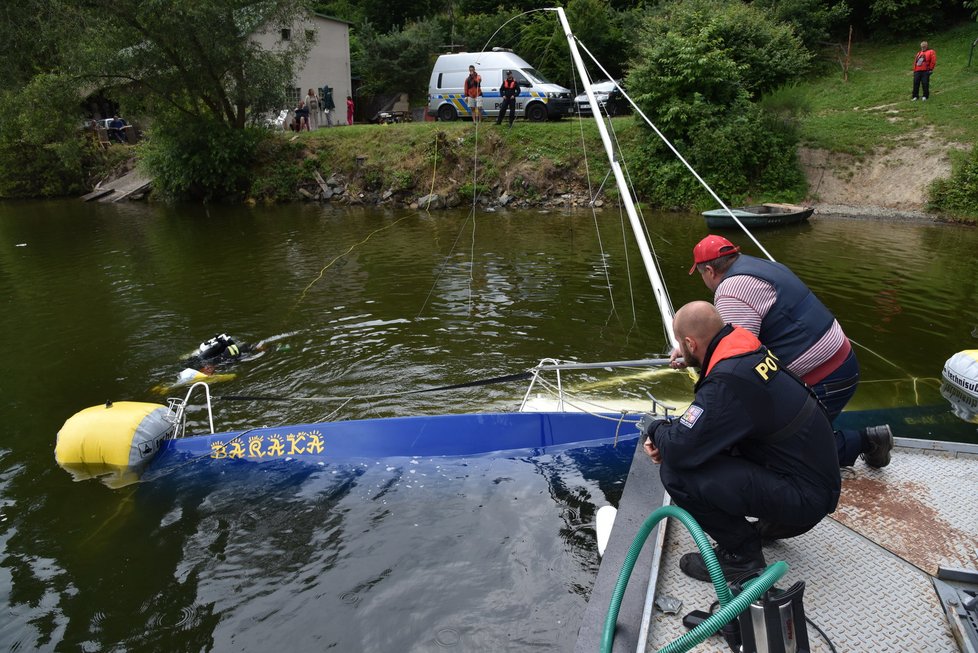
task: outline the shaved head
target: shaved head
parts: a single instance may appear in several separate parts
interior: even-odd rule
[[[712,304],[705,301],[695,301],[682,306],[674,317],[674,330],[678,338],[689,337],[695,337],[700,340],[704,340],[708,343],[724,326],[723,320]]]
[[[725,325],[724,321],[711,303],[704,301],[695,301],[685,305],[678,310],[674,317],[673,328],[685,361],[689,365],[700,368],[704,353],[715,336],[722,330]]]

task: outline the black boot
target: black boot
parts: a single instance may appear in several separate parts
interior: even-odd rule
[[[767,565],[762,553],[758,551],[753,554],[735,554],[727,551],[718,545],[713,549],[726,579],[757,569],[763,569]],[[687,575],[695,579],[703,581],[711,581],[709,571],[699,551],[685,554],[681,557],[679,565],[681,570]]]
[[[867,427],[861,431],[864,445],[861,456],[866,464],[871,467],[880,468],[887,466],[891,459],[891,451],[894,445],[893,436],[889,425]]]

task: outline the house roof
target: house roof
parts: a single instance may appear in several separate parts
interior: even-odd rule
[[[349,21],[331,16],[318,12],[311,12],[313,16],[319,18],[349,25],[353,25],[352,21]]]

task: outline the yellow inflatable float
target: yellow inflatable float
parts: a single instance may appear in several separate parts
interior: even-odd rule
[[[124,485],[137,479],[138,473],[157,453],[165,439],[173,436],[175,427],[170,409],[159,404],[122,401],[83,409],[69,418],[58,432],[55,452],[56,462],[79,480],[112,474],[119,480],[111,485]]]

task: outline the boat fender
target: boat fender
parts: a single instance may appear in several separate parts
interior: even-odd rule
[[[175,424],[171,419],[171,412],[167,407],[154,403],[122,401],[86,408],[68,418],[58,433],[55,454],[57,463],[68,470],[84,471],[88,467],[100,470],[106,469],[119,471],[137,469],[148,463],[159,450],[164,440],[174,435]],[[101,472],[86,475],[92,476]]]
[[[942,374],[941,395],[950,402],[955,416],[972,423],[978,423],[978,349],[959,351],[946,361]]]
[[[596,516],[596,521],[597,543],[599,556],[603,556],[610,538],[612,532],[617,511],[613,506],[607,505],[598,509]]]

